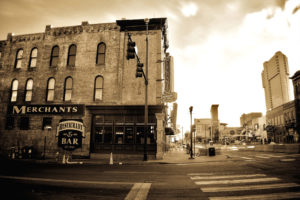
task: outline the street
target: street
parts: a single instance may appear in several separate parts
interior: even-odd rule
[[[230,148],[224,149],[215,156],[200,156],[190,160],[184,149],[179,148],[168,152],[166,156],[175,162],[154,162],[126,164],[121,165],[117,164],[111,165],[103,164],[66,165],[51,163],[37,163],[18,161],[2,163],[0,179],[2,197],[9,199],[21,198],[26,199],[108,199],[146,199],[150,200],[163,199],[277,199],[300,199],[300,193],[300,154],[296,154],[234,150]]]

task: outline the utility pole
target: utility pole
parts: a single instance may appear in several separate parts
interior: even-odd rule
[[[192,137],[193,139],[192,132],[192,116],[193,106],[189,106],[191,107],[189,108],[191,121],[190,128],[190,159],[193,159],[193,146],[192,148],[193,144]]]

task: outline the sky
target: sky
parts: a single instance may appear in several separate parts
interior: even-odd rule
[[[266,113],[264,91],[262,87],[261,74],[264,62],[269,60],[279,50],[288,57],[290,76],[300,69],[300,0],[153,0],[50,0],[0,0],[0,40],[5,40],[9,31],[16,35],[32,33],[44,32],[46,24],[56,27],[80,25],[82,21],[89,21],[89,23],[101,23],[114,22],[123,18],[130,19],[137,19],[167,17],[168,21],[168,36],[170,45],[168,52],[174,57],[175,83],[175,90],[178,94],[178,109],[177,124],[184,128],[184,130],[189,130],[190,122],[189,106],[193,106],[193,118],[210,118],[210,108],[212,104],[219,104],[219,121],[230,126],[240,126],[240,117],[243,113],[258,112]],[[292,92],[293,88],[290,81],[291,99],[294,99]]]

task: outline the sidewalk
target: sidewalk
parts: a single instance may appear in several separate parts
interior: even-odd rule
[[[166,152],[163,159],[161,160],[153,160],[147,161],[147,163],[151,163],[168,164],[185,164],[198,163],[215,162],[227,160],[228,158],[226,155],[222,154],[217,154],[214,156],[203,155],[199,156],[195,156],[194,159],[190,159],[190,154],[187,154],[185,150],[186,149],[180,149],[176,150],[173,150]]]

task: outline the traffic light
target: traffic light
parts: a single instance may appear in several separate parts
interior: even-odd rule
[[[127,47],[127,60],[132,59],[136,58],[135,57],[135,44],[136,46],[135,42],[129,41],[128,40]]]
[[[137,65],[136,74],[136,78],[144,76],[143,75],[143,63],[138,63]]]

